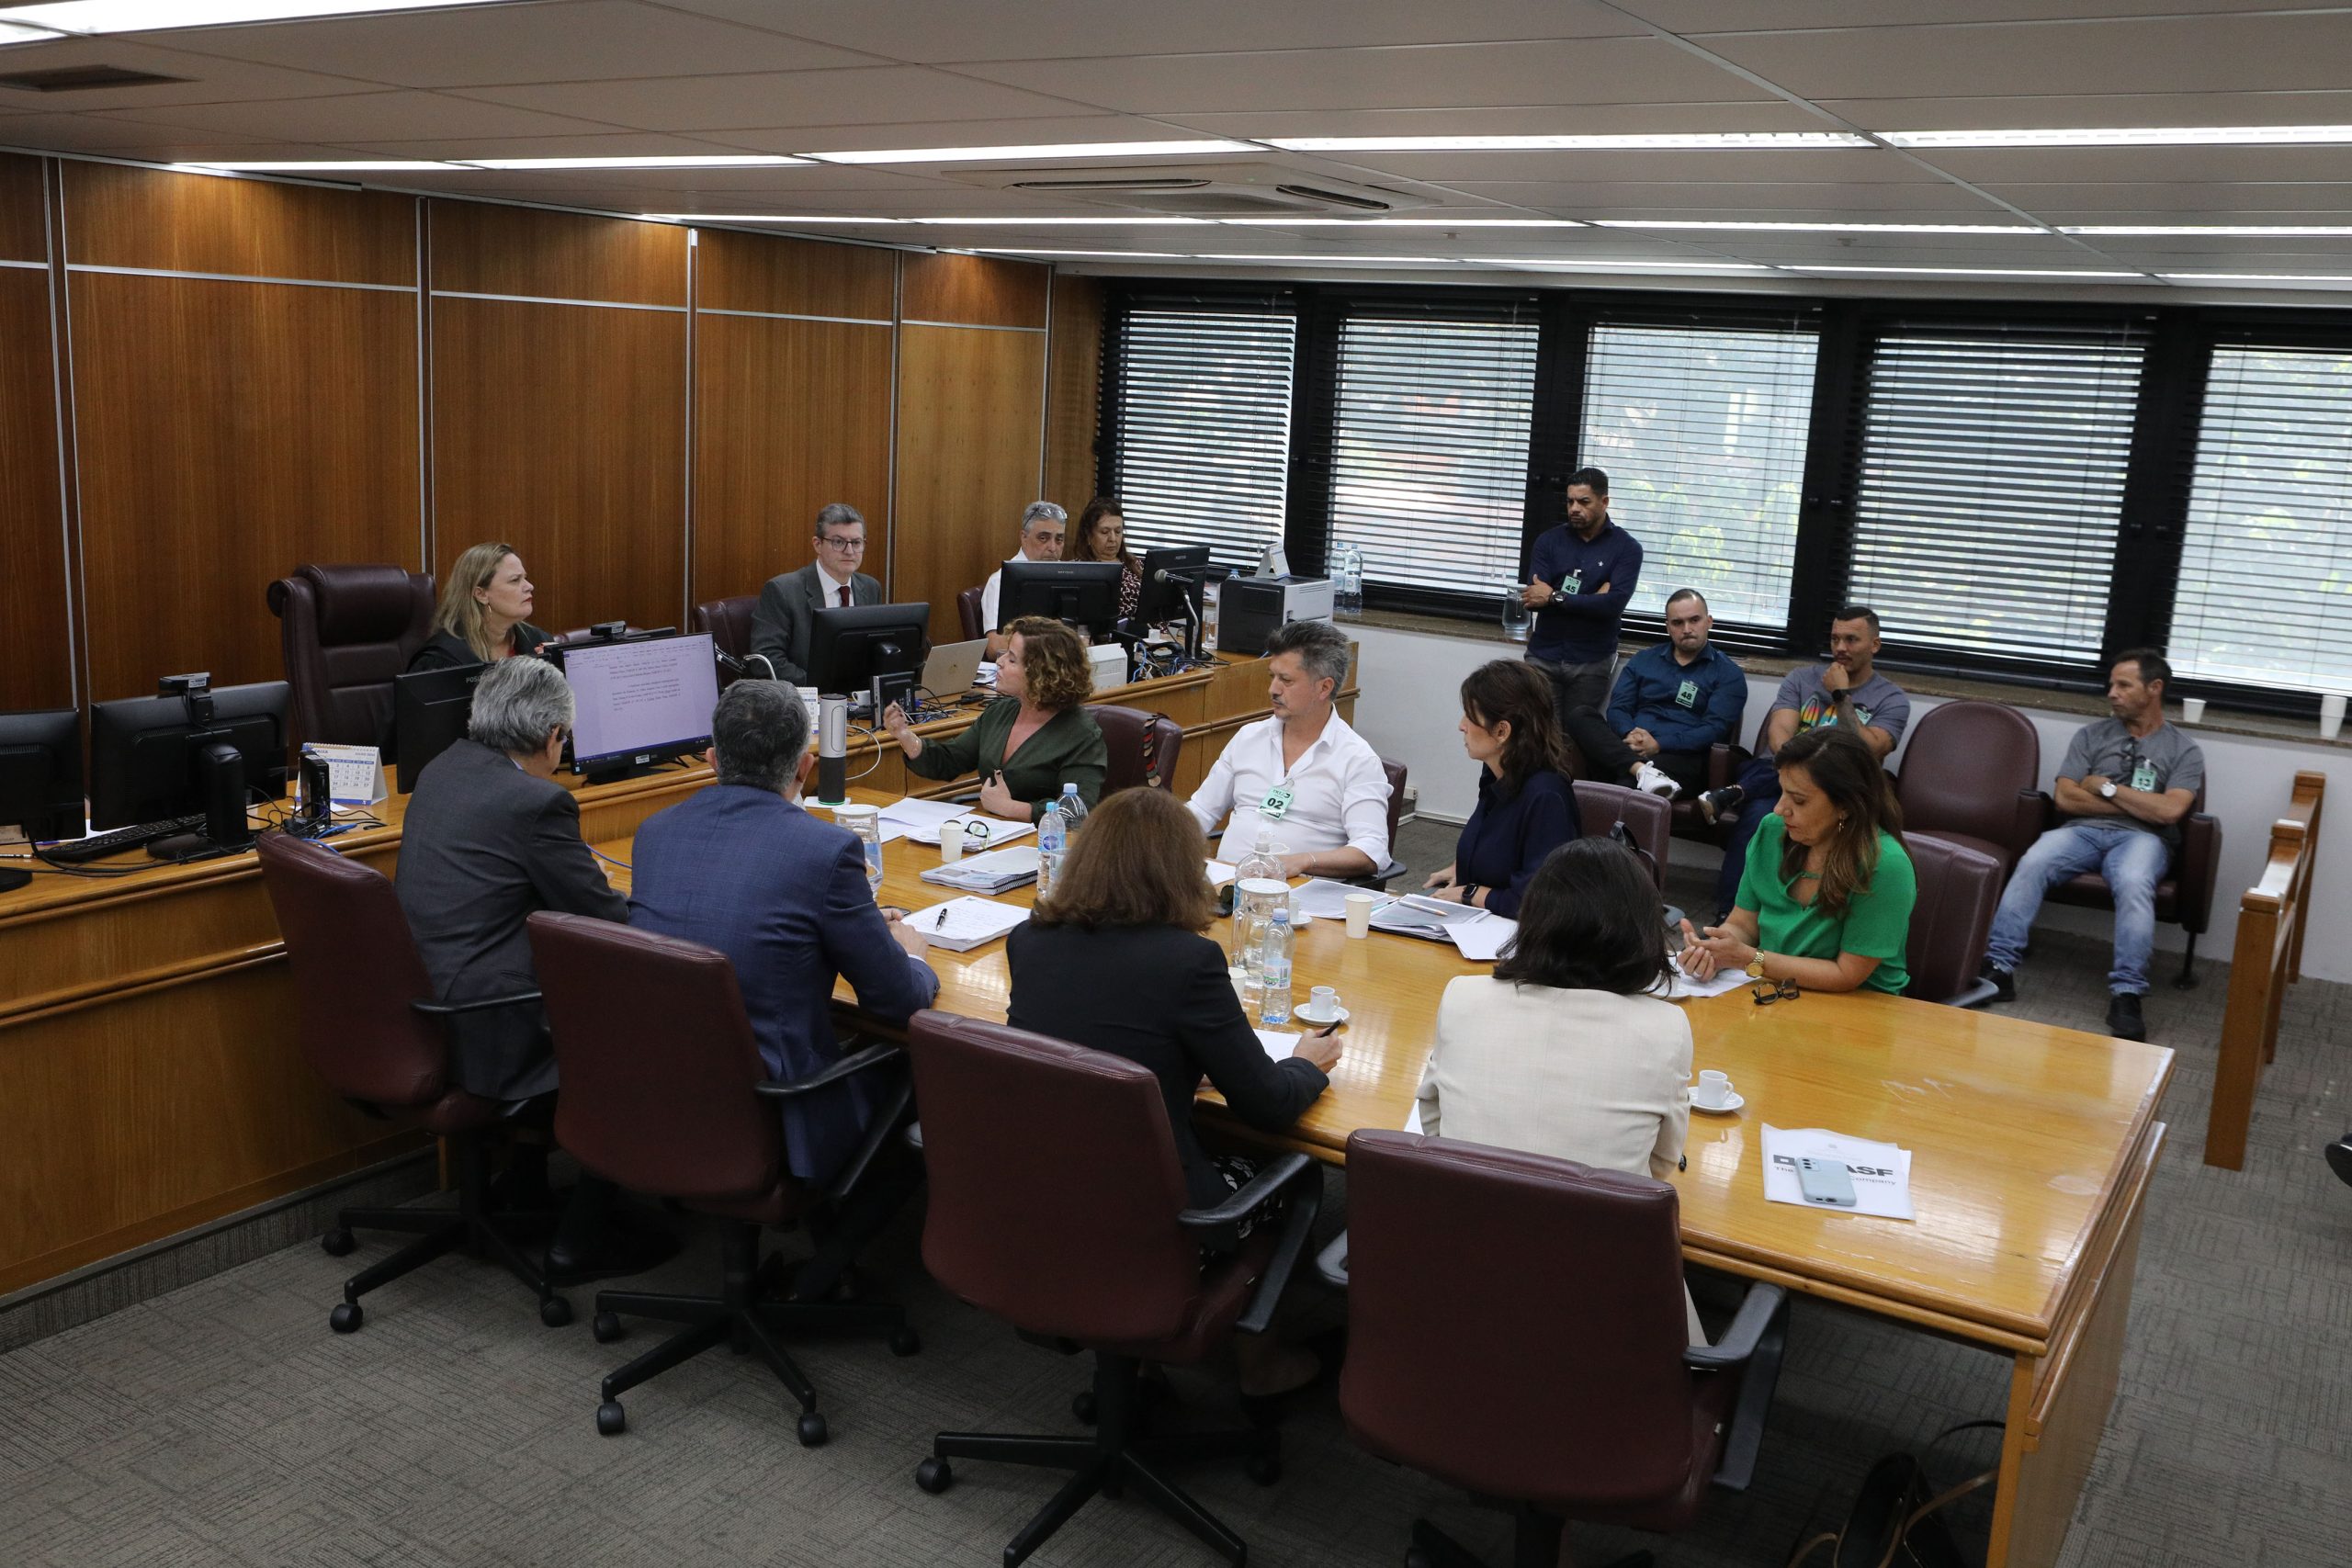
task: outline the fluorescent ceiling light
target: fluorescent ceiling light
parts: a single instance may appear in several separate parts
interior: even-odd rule
[[[1500,258],[1473,257],[1464,259],[1484,265],[1512,268],[1626,273],[1634,272],[1762,272],[1777,270],[1770,265],[1741,262],[1620,261],[1573,260],[1558,258]]]
[[[465,171],[469,165],[433,161],[379,159],[339,161],[222,161],[169,165],[176,172],[232,173],[309,173],[332,174],[384,171]]]
[[[2000,130],[1985,130],[1887,131],[1876,133],[1888,144],[1903,148],[2088,148],[2177,145],[2312,145],[2352,144],[2352,124],[2245,127]]]
[[[808,166],[808,159],[780,155],[730,154],[670,154],[607,157],[560,157],[499,159],[485,158],[453,160],[449,162],[487,170],[523,170],[708,168]]]
[[[817,162],[838,164],[931,164],[944,163],[1177,156],[1257,152],[1262,149],[1251,142],[1219,139],[1199,140],[827,152],[805,154]]]
[[[972,248],[956,253],[987,255],[1089,257],[1119,259],[1193,260],[1200,258],[1175,253],[1067,249],[1010,248]]]
[[[1582,220],[1557,219],[1444,218],[1234,218],[1216,220],[1238,226],[1294,227],[1399,228],[1407,227],[1441,229],[1484,228],[1510,229],[1587,228]]]
[[[1346,265],[1371,264],[1439,265],[1456,265],[1462,258],[1416,255],[1306,254],[1200,253],[1197,259],[1279,264],[1331,264]]]
[[[2301,284],[2337,286],[2352,286],[2352,275],[2249,274],[2215,273],[2167,273],[2159,275],[2165,281],[2242,286],[2259,286]]]
[[[25,25],[18,22],[0,20],[0,46],[60,38],[64,35],[51,29]]]
[[[912,220],[901,218],[873,216],[739,214],[725,213],[641,213],[639,217],[649,220],[689,223],[727,224],[790,224],[806,226],[827,225],[848,226],[904,224]]]
[[[2233,236],[2297,238],[2352,238],[2352,226],[2298,225],[2283,226],[2193,225],[2062,225],[2059,231],[2065,234],[2102,236]]]
[[[1677,133],[1323,137],[1265,139],[1268,145],[1295,152],[1434,152],[1464,151],[1747,149],[1862,148],[1873,145],[1867,137],[1844,132],[1686,132]]]
[[[55,0],[47,4],[19,5],[0,9],[0,25],[20,23],[62,33],[88,35],[168,29],[453,7],[482,0]]]
[[[1791,269],[1809,273],[1863,274],[1892,274],[1953,276],[2110,279],[2139,279],[2146,276],[2137,271],[2113,271],[2070,269],[2018,269],[1883,265],[1827,265],[1789,261],[1783,265]]]
[[[1096,217],[1078,216],[1021,217],[998,215],[966,217],[914,217],[902,220],[907,223],[927,225],[969,225],[1012,227],[1047,226],[1132,226],[1204,225],[1207,220],[1196,218],[1175,216],[1113,216]]]
[[[1593,220],[1592,226],[1602,228],[1668,231],[1828,232],[1879,233],[2037,234],[2048,232],[2039,226],[1917,223]]]

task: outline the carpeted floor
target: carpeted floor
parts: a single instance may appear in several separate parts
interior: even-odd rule
[[[797,1447],[790,1404],[755,1362],[710,1355],[631,1394],[628,1435],[605,1440],[593,1428],[596,1380],[655,1332],[599,1347],[582,1325],[550,1332],[502,1273],[450,1259],[370,1296],[365,1330],[337,1337],[324,1320],[352,1264],[382,1255],[382,1239],[340,1262],[307,1241],[0,1356],[0,1562],[28,1568],[182,1568],[231,1563],[309,1568],[756,1563],[832,1568],[990,1562],[1055,1484],[1043,1473],[971,1462],[938,1498],[917,1491],[910,1472],[940,1427],[1079,1432],[1068,1407],[1086,1371],[946,1298],[920,1273],[911,1216],[869,1258],[867,1292],[907,1303],[927,1348],[903,1361],[875,1342],[815,1343],[801,1352],[832,1425],[828,1447]],[[2289,998],[2279,1057],[2264,1082],[2245,1173],[2212,1172],[2197,1162],[2223,995],[2220,967],[2197,992],[2159,987],[2147,1007],[2153,1039],[2181,1053],[2167,1111],[2174,1135],[2152,1198],[2121,1390],[2063,1562],[2068,1564],[2341,1564],[2352,1516],[2352,1198],[2316,1154],[2349,1121],[2338,1064],[2352,1041],[2352,987],[2307,982]],[[1962,1419],[2000,1415],[2007,1364],[1995,1357],[1802,1301],[1758,1476],[1747,1494],[1714,1495],[1694,1531],[1667,1542],[1579,1528],[1572,1547],[1589,1563],[1650,1543],[1668,1564],[1779,1564],[1804,1526],[1846,1498],[1869,1461]],[[1506,1519],[1354,1447],[1328,1393],[1306,1398],[1284,1427],[1284,1477],[1268,1490],[1214,1468],[1182,1477],[1270,1564],[1398,1563],[1416,1514],[1506,1562]],[[1032,1561],[1040,1564],[1205,1568],[1206,1550],[1137,1504],[1095,1502]],[[2018,1015],[2095,1030],[2104,1013],[2103,948],[2045,935],[2024,977]],[[1179,1374],[1185,1416],[1211,1422],[1233,1413],[1215,1376]],[[705,1235],[655,1288],[705,1290],[713,1255]],[[1424,869],[1450,852],[1452,829],[1410,826],[1400,849]],[[1982,1437],[1941,1464],[1955,1478],[1989,1451]],[[1706,877],[1683,870],[1671,891],[1702,902]],[[1336,1314],[1335,1303],[1307,1299],[1307,1319]]]

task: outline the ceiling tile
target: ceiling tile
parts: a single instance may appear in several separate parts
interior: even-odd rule
[[[1603,39],[1595,40],[1165,55],[1098,61],[1078,71],[1060,60],[1017,61],[962,67],[970,74],[1044,92],[1064,92],[1125,113],[1168,114],[1408,107],[1436,108],[1558,104],[1593,105],[1756,101],[1770,97],[1765,91],[1662,39]]]
[[[14,109],[58,109],[60,97],[69,100],[74,113],[166,105],[232,102],[323,96],[356,90],[357,84],[334,74],[212,59],[117,39],[88,39],[10,46],[0,52],[8,72],[67,69],[106,65],[185,79],[157,85],[53,93],[0,86],[0,113]]]
[[[203,158],[276,159],[318,156],[308,144],[249,139],[225,139],[219,132],[103,117],[53,113],[27,115],[0,114],[0,145],[48,152],[98,153],[159,163],[198,161]]]
[[[1842,129],[1801,106],[1776,100],[1730,103],[1610,105],[1577,104],[1510,107],[1272,110],[1240,113],[1208,112],[1163,117],[1198,132],[1248,139],[1322,136],[1619,134],[1657,131],[1813,131]]]
[[[2079,93],[2090,85],[2113,94],[2341,89],[2352,51],[2352,11],[1968,27],[1922,26],[1707,36],[1694,41],[1788,90],[1811,99],[1903,96],[1920,99],[1981,96],[1987,82],[2024,95]]]
[[[879,124],[946,118],[1068,117],[1078,105],[1012,87],[913,66],[879,68],[674,77],[607,83],[464,89],[465,97],[653,130],[687,131],[804,125]]]
[[[2154,214],[2176,221],[2234,221],[2228,217],[2203,218],[2201,214],[2256,211],[2285,215],[2352,209],[2352,182],[2312,182],[2307,183],[2156,184],[2151,183],[1988,185],[1985,189],[2025,210],[2056,221],[2130,221]]]
[[[745,151],[783,153],[811,151],[843,151],[960,146],[1034,145],[1183,139],[1186,133],[1159,121],[1114,115],[1065,115],[1018,118],[982,118],[846,125],[817,125],[731,129],[705,132],[705,140]]]
[[[2172,146],[2120,149],[1934,149],[1914,152],[1925,164],[1982,186],[2021,183],[2094,184],[2225,183],[2345,179],[2352,171],[2352,150],[2345,147]]]
[[[418,87],[588,81],[728,72],[801,70],[877,63],[871,56],[723,22],[640,6],[632,0],[565,0],[559,4],[491,6],[141,35],[198,54],[338,73],[383,84]]]
[[[1618,0],[1617,9],[1679,34],[1713,33],[1825,28],[1868,28],[1908,25],[1912,13],[1881,0],[1775,0],[1768,9],[1750,0]],[[2273,11],[2295,8],[2296,0],[1935,0],[1934,20],[1948,24]]]
[[[1107,5],[1101,0],[1024,0],[1017,6],[978,5],[967,0],[667,0],[680,9],[757,25],[905,60],[929,62],[1098,57],[1225,50],[1270,50],[1320,47],[1338,36],[1364,45],[1624,36],[1646,31],[1612,6],[1582,0],[1190,0],[1166,6]]]
[[[1925,172],[1892,152],[1871,149],[1832,149],[1802,151],[1565,150],[1511,152],[1397,152],[1324,154],[1325,159],[1361,169],[1459,188],[1506,180],[1567,183],[1695,181],[1818,182],[1859,185],[1878,182],[1917,184]]]
[[[414,136],[465,137],[508,137],[593,133],[612,130],[611,125],[428,93],[392,90],[323,97],[238,104],[159,107],[153,111],[114,111],[125,120],[166,122],[198,129],[300,141],[345,143],[356,139],[378,141]]]
[[[1539,180],[1453,182],[1452,188],[1490,199],[1581,216],[1585,210],[1649,209],[1675,216],[1701,216],[1718,209],[1769,216],[1771,209],[1928,214],[1952,220],[1995,220],[2001,210],[1960,186],[1945,184],[1783,182]]]
[[[2214,93],[2163,94],[2074,94],[2059,96],[1973,96],[1928,99],[1878,97],[1823,100],[1820,107],[1862,130],[1902,130],[2336,124],[2352,123],[2352,92]]]

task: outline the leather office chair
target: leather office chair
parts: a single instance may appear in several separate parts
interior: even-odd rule
[[[281,622],[281,641],[296,741],[389,747],[393,717],[393,682],[431,636],[435,593],[434,578],[390,564],[334,565],[304,564],[266,589],[266,603]]]
[[[1007,1568],[1023,1561],[1098,1491],[1115,1497],[1129,1487],[1238,1565],[1245,1543],[1160,1474],[1162,1461],[1245,1457],[1251,1479],[1268,1484],[1279,1477],[1278,1434],[1272,1427],[1158,1437],[1146,1432],[1139,1409],[1141,1362],[1195,1365],[1235,1333],[1264,1330],[1305,1246],[1319,1202],[1319,1174],[1301,1154],[1271,1156],[1241,1190],[1214,1210],[1192,1211],[1158,1081],[1139,1064],[1003,1026],[927,1010],[913,1016],[910,1040],[931,1188],[922,1250],[929,1272],[954,1295],[1011,1322],[1025,1336],[1067,1339],[1095,1352],[1091,1438],[941,1432],[915,1477],[927,1493],[947,1489],[954,1458],[993,1459],[1077,1472],[1005,1548]],[[1203,1267],[1199,1239],[1256,1211],[1280,1191],[1289,1195],[1280,1224],[1261,1224],[1229,1258]]]
[[[1905,840],[1930,837],[1978,850],[1996,858],[2004,879],[2042,830],[2045,808],[2038,785],[2040,761],[2039,733],[2021,712],[2002,703],[1965,700],[1946,703],[1926,712],[1912,728],[1894,790],[1902,810]]]
[[[1168,716],[1114,705],[1092,705],[1086,709],[1102,731],[1108,752],[1108,764],[1102,793],[1105,795],[1146,784],[1172,792],[1176,763],[1183,740],[1182,727]]]
[[[1770,715],[1767,714],[1758,723],[1752,748],[1721,741],[1710,748],[1704,790],[1713,791],[1735,783],[1740,771],[1762,750]],[[1721,846],[1728,841],[1730,830],[1728,824],[1710,826],[1697,806],[1695,794],[1687,790],[1670,803],[1672,835]]]
[[[985,585],[961,590],[956,596],[956,605],[965,640],[975,640],[987,637],[989,629],[982,625],[983,599]]]
[[[2324,1156],[2330,1167],[2340,1179],[2348,1184],[2352,1184],[2352,1133],[2348,1133],[2326,1145]]]
[[[596,1429],[607,1437],[626,1430],[623,1392],[720,1345],[757,1354],[802,1405],[797,1434],[804,1447],[823,1443],[828,1432],[812,1385],[779,1341],[797,1328],[886,1330],[895,1354],[913,1355],[921,1342],[896,1304],[786,1301],[761,1295],[760,1228],[831,1220],[832,1209],[856,1189],[903,1121],[910,1098],[896,1045],[869,1045],[800,1080],[768,1081],[730,962],[718,951],[591,918],[542,911],[526,922],[563,1085],[555,1111],[557,1138],[588,1168],[632,1190],[671,1199],[723,1221],[721,1293],[712,1296],[600,1291],[592,1329],[600,1343],[623,1337],[623,1315],[684,1325],[679,1332],[603,1379]],[[862,1143],[822,1192],[792,1178],[786,1165],[783,1108],[805,1095],[871,1073],[879,1102]]]
[[[1351,885],[1381,891],[1405,872],[1405,866],[1396,853],[1397,836],[1401,823],[1408,770],[1406,764],[1382,757],[1381,763],[1389,786],[1386,817],[1389,853],[1385,862],[1372,872],[1341,879]]]
[[[2155,917],[2158,921],[2180,924],[2187,934],[2186,951],[2174,985],[2180,989],[2193,988],[2199,984],[2193,968],[2197,940],[2209,927],[2222,844],[2222,827],[2217,818],[2204,812],[2205,792],[2200,785],[2188,814],[2179,823],[2180,837],[2169,864],[2155,888]],[[2100,872],[2086,872],[2052,886],[2046,891],[2046,901],[2096,908],[2113,909],[2113,893]],[[2064,819],[2050,798],[2043,795],[2044,829],[2057,826]]]
[[[1581,779],[1573,782],[1582,838],[1610,837],[1614,825],[1623,824],[1625,840],[1644,855],[1661,897],[1665,890],[1665,868],[1672,828],[1671,804],[1659,796],[1619,785]]]
[[[1968,844],[1906,831],[1904,840],[1916,874],[1917,896],[1906,941],[1907,996],[1964,1008],[1982,1006],[1996,996],[1996,987],[1979,976],[2006,871],[1995,855]]]
[[[716,649],[741,661],[751,654],[754,616],[758,601],[757,595],[740,595],[702,602],[695,606],[694,624],[696,631],[711,635]],[[721,688],[738,677],[721,668]]]
[[[1677,1194],[1668,1184],[1536,1155],[1394,1132],[1360,1130],[1348,1141],[1349,1231],[1323,1253],[1325,1277],[1349,1292],[1350,1342],[1339,1392],[1348,1428],[1369,1450],[1513,1508],[1517,1517],[1513,1562],[1525,1567],[1556,1563],[1567,1518],[1668,1533],[1688,1527],[1711,1483],[1739,1490],[1748,1482],[1785,1337],[1785,1295],[1777,1286],[1752,1284],[1720,1344],[1688,1346]],[[1427,1568],[1475,1568],[1476,1559],[1426,1521],[1415,1521],[1412,1562]]]
[[[449,1141],[460,1186],[457,1212],[437,1208],[355,1208],[343,1210],[321,1244],[332,1257],[353,1251],[355,1229],[386,1230],[420,1238],[349,1280],[329,1322],[336,1333],[355,1332],[364,1322],[360,1296],[457,1247],[503,1264],[537,1296],[542,1322],[552,1328],[570,1323],[572,1310],[524,1250],[519,1236],[552,1226],[553,1215],[492,1213],[489,1185],[490,1150],[514,1107],[466,1092],[447,1082],[447,1018],[537,1002],[539,993],[527,992],[454,1004],[438,1004],[391,885],[380,873],[311,841],[269,833],[256,845],[265,886],[281,931],[296,993],[300,1038],[306,1061],[333,1091],[371,1116],[401,1120]]]

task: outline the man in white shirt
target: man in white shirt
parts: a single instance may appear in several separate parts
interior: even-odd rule
[[[1332,700],[1347,672],[1350,653],[1345,634],[1327,621],[1299,621],[1284,626],[1268,641],[1271,716],[1238,731],[1188,805],[1205,830],[1214,833],[1230,813],[1220,858],[1236,861],[1254,849],[1262,825],[1285,852],[1282,857],[1286,874],[1343,877],[1371,874],[1388,861],[1388,782],[1377,752],[1336,713]]]
[[[1067,533],[1067,513],[1060,505],[1042,500],[1030,503],[1022,517],[1019,552],[1005,563],[1019,561],[1050,562],[1060,559]],[[988,638],[988,657],[992,660],[1001,654],[1008,639],[1000,632],[1000,596],[1002,575],[1001,569],[989,575],[982,590],[982,628]]]

